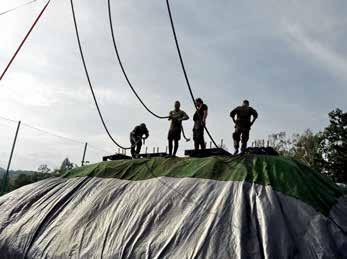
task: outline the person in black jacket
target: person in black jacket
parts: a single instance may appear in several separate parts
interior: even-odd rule
[[[248,100],[244,100],[242,105],[237,107],[233,110],[230,112],[230,116],[235,124],[235,130],[233,134],[234,145],[235,151],[234,155],[238,154],[239,150],[239,143],[241,139],[241,153],[244,153],[247,147],[247,143],[249,139],[249,134],[251,127],[254,123],[258,116],[258,114],[256,110],[249,106],[249,102]]]
[[[145,124],[143,123],[134,128],[132,132],[130,134],[131,152],[132,157],[134,158],[138,158],[142,145],[142,141],[143,139],[147,139],[149,137],[149,133],[147,128]]]
[[[204,130],[208,113],[208,108],[201,98],[197,98],[196,101],[196,105],[197,109],[193,117],[194,122],[193,133],[194,146],[195,150],[198,150],[200,146],[203,151],[206,147],[206,144],[204,138]]]

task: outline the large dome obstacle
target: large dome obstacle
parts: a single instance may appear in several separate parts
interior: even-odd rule
[[[327,178],[297,161],[277,156],[246,155],[237,157],[182,158],[155,158],[104,162],[75,169],[60,178],[52,178],[23,187],[0,198],[0,253],[3,258],[23,257],[36,258],[214,258],[347,258],[347,194]]]

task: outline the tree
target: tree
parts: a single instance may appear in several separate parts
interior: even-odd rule
[[[293,134],[292,137],[287,137],[286,132],[282,132],[273,134],[269,136],[269,142],[272,147],[281,155],[291,157],[301,161],[305,163],[309,166],[320,172],[322,171],[322,154],[319,148],[320,142],[321,140],[320,133],[314,134],[310,129],[306,129],[303,134]]]
[[[69,158],[65,158],[62,163],[60,169],[60,173],[63,174],[68,171],[74,168],[76,166],[71,162],[70,162]]]
[[[291,138],[288,138],[286,132],[278,132],[280,133],[275,133],[268,136],[268,139],[269,145],[273,147],[279,154],[284,156],[288,156],[292,157],[293,155],[291,152],[292,142]]]
[[[42,164],[38,167],[37,171],[40,173],[45,174],[50,172],[52,170],[48,168],[47,164]]]
[[[291,153],[293,157],[304,162],[312,168],[320,172],[322,171],[322,161],[323,163],[322,153],[319,147],[320,147],[321,137],[321,133],[314,134],[309,128],[302,134],[294,134],[292,141],[292,145],[290,153]]]
[[[32,183],[32,181],[31,176],[25,175],[26,174],[21,174],[14,180],[13,189],[16,189],[28,184]]]
[[[320,147],[319,148],[323,155],[323,169],[325,173],[333,178],[337,182],[347,183],[347,113],[344,113],[341,109],[337,109],[329,113],[330,125],[326,127],[322,134],[321,139]]]

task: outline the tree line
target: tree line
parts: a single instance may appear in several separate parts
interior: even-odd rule
[[[10,171],[8,181],[8,190],[9,192],[28,184],[29,184],[49,178],[53,177],[57,177],[63,175],[68,171],[78,166],[70,161],[69,158],[65,158],[62,162],[60,167],[53,170],[49,168],[47,164],[44,164],[40,165],[36,171],[19,171],[14,174]],[[2,183],[3,178],[0,178],[0,182]],[[16,176],[11,176],[14,175]]]
[[[278,133],[270,135],[269,138],[270,145],[274,147],[281,155],[291,157],[302,161],[317,171],[329,176],[333,181],[347,184],[347,113],[342,111],[341,109],[335,109],[329,113],[329,124],[326,128],[319,132],[315,133],[308,129],[300,134],[295,134],[290,137],[286,136],[285,132]]]

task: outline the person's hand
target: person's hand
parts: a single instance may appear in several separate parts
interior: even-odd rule
[[[205,126],[206,122],[205,121],[201,121],[201,125],[204,126]]]

